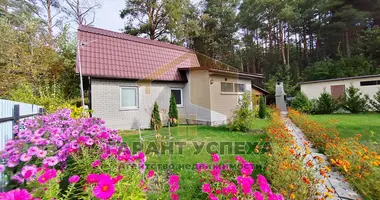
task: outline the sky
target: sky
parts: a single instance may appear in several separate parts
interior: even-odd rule
[[[125,0],[104,0],[100,9],[96,10],[96,16],[95,21],[93,25],[96,27],[108,30],[119,32],[121,32],[121,28],[122,30],[124,26],[124,20],[120,18],[119,13],[120,15],[120,10],[122,10],[125,6]]]
[[[96,10],[96,16],[95,21],[93,25],[96,27],[104,29],[118,32],[122,32],[121,30],[122,28],[123,30],[125,21],[124,20],[120,18],[120,10],[121,10],[126,7],[125,6],[125,0],[103,0],[102,2],[102,6],[100,9]],[[193,3],[197,3],[201,0],[189,0]]]

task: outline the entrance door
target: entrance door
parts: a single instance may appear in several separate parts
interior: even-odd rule
[[[339,97],[343,97],[345,93],[345,85],[332,85],[331,88],[331,94],[334,99],[338,99]]]

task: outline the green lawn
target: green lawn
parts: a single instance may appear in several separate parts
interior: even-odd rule
[[[141,132],[144,139],[145,151],[150,151],[151,153],[147,154],[148,158],[147,165],[157,171],[157,165],[159,171],[167,171],[163,166],[168,164],[170,159],[171,163],[174,167],[174,172],[180,174],[182,181],[181,186],[183,190],[180,190],[180,196],[184,199],[195,199],[199,198],[204,199],[205,197],[201,192],[201,185],[197,174],[194,168],[196,163],[211,162],[210,151],[217,150],[223,162],[228,160],[233,164],[235,163],[236,149],[236,142],[256,142],[260,146],[264,146],[265,142],[265,134],[261,131],[248,133],[238,132],[231,132],[225,127],[215,127],[188,125],[190,126],[181,125],[181,126],[171,128],[171,142],[181,142],[184,144],[182,149],[183,153],[179,152],[179,147],[174,144],[174,153],[169,156],[169,151],[166,151],[166,154],[155,154],[155,132],[151,130],[144,130]],[[250,145],[242,143],[243,147],[240,154],[246,159],[258,165],[255,169],[255,174],[265,172],[259,166],[263,166],[266,160],[265,155],[261,153],[250,152]],[[123,137],[123,139],[133,150],[132,146],[139,142],[139,137],[137,131],[121,131],[120,133]],[[256,119],[252,121],[254,130],[263,130],[265,126],[269,123],[269,119],[264,120]],[[161,129],[159,133],[163,137],[169,139],[168,128],[166,127]],[[232,145],[231,148],[232,152],[228,152],[228,145]],[[203,145],[202,151],[197,150]],[[224,153],[220,152],[224,148]],[[221,145],[223,141],[225,146]],[[152,147],[146,147],[150,145]]]
[[[352,137],[359,133],[362,135],[361,141],[380,141],[380,114],[372,113],[366,114],[342,114],[320,115],[312,115],[311,118],[316,121],[322,123],[327,123],[336,121],[336,127],[339,131],[342,137]]]

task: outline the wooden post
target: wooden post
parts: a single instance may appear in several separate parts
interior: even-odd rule
[[[14,105],[13,114],[13,125],[11,126],[15,127],[13,126],[18,125],[20,118],[20,106],[18,105]],[[14,134],[12,134],[12,138],[14,138]]]

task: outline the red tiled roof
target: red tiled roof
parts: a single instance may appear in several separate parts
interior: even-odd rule
[[[183,47],[157,41],[146,39],[124,34],[87,26],[80,26],[78,30],[78,39],[82,44],[80,48],[80,58],[82,70],[82,74],[85,76],[115,78],[136,79],[170,81],[186,81],[186,78],[180,73],[179,68],[189,68],[200,67],[195,53],[192,51]],[[78,58],[77,61],[77,72],[79,72],[78,66]]]

